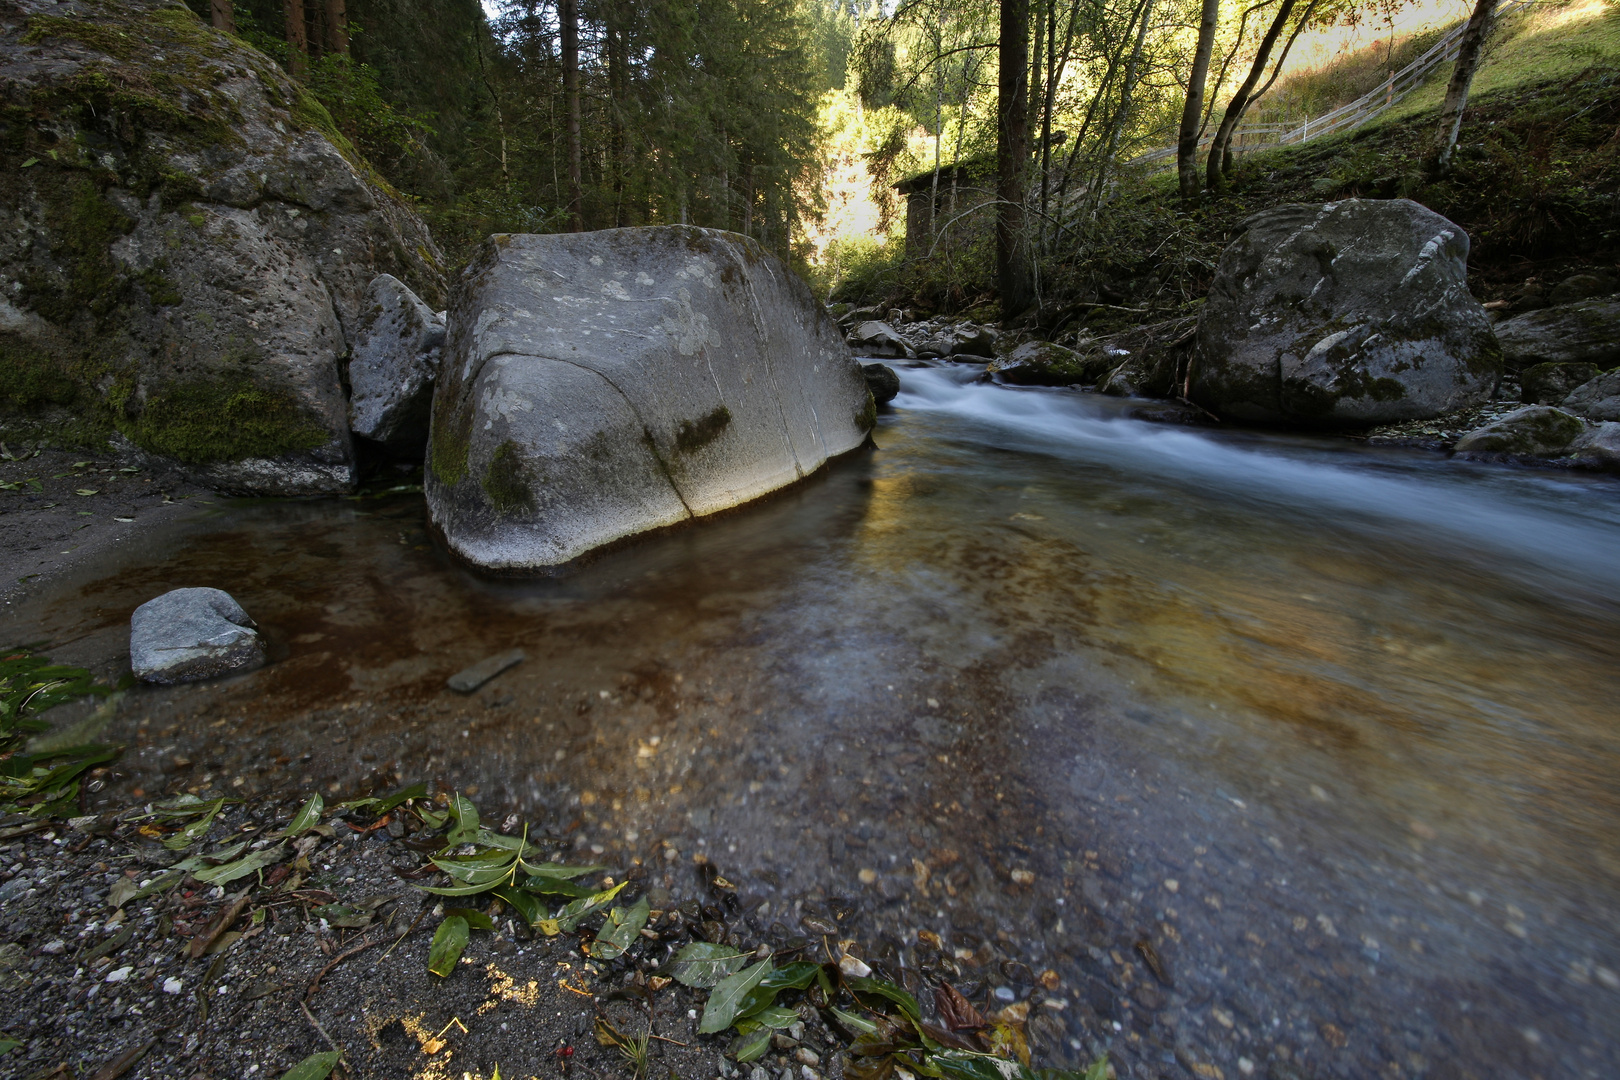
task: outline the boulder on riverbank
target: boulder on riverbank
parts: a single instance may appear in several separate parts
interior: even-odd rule
[[[1592,364],[1601,369],[1620,364],[1620,301],[1586,300],[1531,311],[1496,324],[1495,331],[1502,348],[1507,370],[1518,371],[1537,365],[1552,363],[1562,364],[1583,363]]]
[[[749,238],[715,230],[669,226],[541,236],[499,235],[487,241],[459,281],[452,303],[444,366],[435,390],[425,489],[432,521],[456,555],[480,567],[509,572],[543,571],[622,538],[728,509],[794,482],[862,443],[876,419],[872,395],[837,327],[801,280]]]
[[[394,274],[434,305],[444,294],[433,241],[417,216],[377,180],[310,93],[240,39],[214,31],[178,2],[129,0],[113,4],[17,0],[0,13],[0,94],[10,106],[0,196],[10,225],[0,232],[0,275],[11,284],[0,307],[0,436],[92,446],[124,442],[215,487],[253,493],[292,494],[346,490],[353,483],[353,456],[339,363],[357,334],[366,285],[381,272]]]
[[[351,430],[357,435],[382,444],[400,455],[420,456],[426,445],[433,384],[439,370],[446,322],[393,275],[383,274],[374,279],[368,288],[349,368]]]
[[[870,363],[861,365],[864,378],[868,389],[871,393],[876,404],[883,405],[894,399],[899,393],[901,385],[898,375],[891,367],[878,363]]]
[[[1588,363],[1550,362],[1533,365],[1521,372],[1521,399],[1527,404],[1556,405],[1562,403],[1571,392],[1598,376],[1601,372],[1595,365]]]
[[[906,339],[887,323],[879,321],[868,321],[856,325],[848,334],[846,340],[848,344],[858,355],[881,358],[914,358],[916,353]]]
[[[1548,456],[1562,453],[1585,432],[1586,426],[1579,417],[1551,406],[1533,405],[1513,411],[1484,426],[1466,434],[1455,444],[1454,451],[1460,455],[1531,456]]]
[[[211,678],[231,671],[246,670],[260,666],[265,662],[264,643],[254,629],[256,624],[227,592],[211,588],[182,588],[165,593],[137,607],[131,618],[131,669],[136,678],[153,683],[172,684]]]
[[[1430,417],[1487,400],[1503,374],[1501,355],[1485,311],[1466,286],[1467,236],[1460,227],[1411,200],[1347,200],[1325,205],[1284,205],[1253,216],[1222,256],[1207,302],[1199,317],[1190,396],[1209,410],[1239,420],[1332,427],[1361,426]]]
[[[1589,380],[1572,391],[1563,401],[1563,408],[1590,420],[1605,421],[1620,421],[1620,368]]]

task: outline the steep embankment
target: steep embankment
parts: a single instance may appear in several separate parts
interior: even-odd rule
[[[334,129],[325,110],[265,55],[206,26],[178,1],[12,0],[0,5],[0,212],[7,218],[0,242],[0,438],[133,447],[219,487],[273,494],[341,490],[352,484],[354,472],[342,372],[366,284],[379,272],[393,273],[438,307],[444,291],[437,252],[425,226]]]

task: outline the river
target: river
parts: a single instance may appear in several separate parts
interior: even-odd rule
[[[487,581],[452,565],[426,534],[422,500],[220,501],[12,607],[0,638],[49,642],[53,655],[117,674],[133,606],[168,588],[205,584],[228,589],[265,628],[275,662],[255,674],[193,687],[132,689],[86,733],[127,743],[122,791],[350,792],[422,779],[470,794],[489,817],[519,811],[584,857],[641,865],[676,896],[695,890],[694,854],[735,882],[749,919],[776,939],[805,933],[803,919],[838,917],[876,958],[950,979],[981,995],[1023,996],[1050,969],[1030,1033],[1053,1064],[1109,1049],[1120,1076],[1616,1076],[1620,1061],[1620,481],[1475,464],[1333,438],[1189,429],[1130,420],[1124,403],[1076,392],[987,386],[974,368],[940,364],[902,369],[903,389],[866,450],[762,504],[615,550],[557,579]],[[449,673],[516,645],[528,659],[467,698],[444,689]]]

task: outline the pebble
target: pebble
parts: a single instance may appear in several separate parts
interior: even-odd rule
[[[818,1066],[820,1061],[819,1056],[816,1052],[806,1047],[801,1046],[795,1052],[795,1059],[801,1064],[807,1066]]]
[[[1029,885],[1033,884],[1035,877],[1034,873],[1026,869],[1017,869],[1012,871],[1010,876],[1013,883],[1020,885]]]
[[[60,939],[56,939],[49,942],[40,949],[42,953],[48,955],[60,955],[64,953],[66,948],[65,942]]]
[[[870,885],[876,881],[877,875],[875,871],[869,868],[863,868],[858,873],[858,878],[862,884]]]
[[[133,966],[125,966],[109,972],[105,979],[106,983],[121,983],[127,981],[133,971]]]
[[[162,985],[163,992],[172,995],[181,993],[183,989],[183,983],[179,978],[173,977],[168,977]]]
[[[1004,986],[996,986],[993,991],[994,997],[998,1000],[1006,1002],[1012,1002],[1016,996],[1014,992],[1010,987]]]

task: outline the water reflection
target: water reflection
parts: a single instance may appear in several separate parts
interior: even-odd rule
[[[1128,421],[1112,403],[1071,393],[980,386],[969,369],[913,368],[872,452],[764,505],[618,551],[553,582],[485,582],[447,564],[425,537],[419,502],[237,504],[171,531],[142,558],[95,568],[79,582],[8,617],[7,636],[55,639],[64,658],[123,664],[128,612],[144,598],[180,584],[228,588],[268,630],[277,661],[259,672],[212,686],[132,692],[108,733],[131,742],[128,787],[271,790],[425,778],[537,816],[559,843],[633,861],[679,892],[699,851],[746,881],[743,902],[761,932],[798,933],[802,916],[836,906],[894,958],[992,993],[1050,965],[1063,979],[1034,1034],[1059,1059],[1109,1046],[1122,1075],[1172,1075],[1201,1066],[1281,1075],[1613,1075],[1620,947],[1612,920],[1620,872],[1615,705],[1620,655],[1620,488],[1609,480],[1468,466],[1329,440],[1194,432]],[[468,699],[443,689],[450,672],[517,644],[531,658]],[[1164,956],[1172,985],[1162,985],[1141,963],[1138,940]],[[917,944],[919,928],[942,935],[944,955]]]

